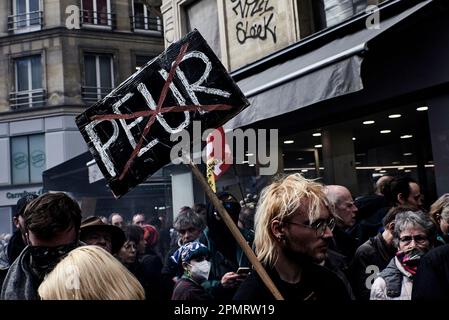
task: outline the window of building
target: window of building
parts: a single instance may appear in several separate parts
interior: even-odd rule
[[[89,103],[93,103],[104,97],[113,89],[114,85],[113,59],[112,55],[106,54],[98,54],[86,53],[84,56],[84,84],[82,94],[84,100]]]
[[[42,107],[45,103],[45,92],[42,86],[42,70],[41,55],[32,55],[34,56],[22,57],[14,60],[15,78],[15,91],[10,93],[10,103],[11,109],[15,109],[35,107]]]
[[[12,184],[19,184],[38,183],[42,182],[42,173],[46,167],[45,140],[43,133],[38,135],[11,137],[11,156],[12,178]]]
[[[322,2],[324,13],[325,18],[323,22],[325,22],[325,27],[330,27],[339,23],[355,15],[356,14],[365,10],[367,6],[367,0],[325,0],[320,2]]]
[[[162,21],[160,17],[152,10],[147,8],[141,1],[135,1],[133,3],[133,12],[132,23],[133,29],[137,31],[141,30],[150,31],[155,31],[159,33],[162,31]]]
[[[16,33],[23,32],[27,32],[37,30],[41,28],[43,20],[42,19],[43,15],[40,9],[40,0],[12,0],[12,15],[8,16],[8,30]]]
[[[83,26],[93,26],[108,27],[108,28],[112,27],[114,19],[113,20],[114,16],[111,10],[110,0],[82,0],[82,22]]]
[[[298,0],[298,11],[300,30],[302,38],[316,32],[326,28],[331,27],[351,18],[355,15],[365,11],[368,6],[376,3],[379,4],[388,0],[369,1],[367,0]]]
[[[138,55],[136,55],[136,57],[135,70],[139,70],[148,62],[154,58],[154,56]]]

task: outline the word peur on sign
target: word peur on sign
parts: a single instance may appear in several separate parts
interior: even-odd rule
[[[186,129],[192,135],[192,121],[201,121],[202,128],[209,129],[221,126],[250,104],[246,99],[217,57],[196,29],[179,41],[169,46],[162,54],[150,61],[142,68],[131,76],[104,98],[96,103],[76,118],[77,125],[91,152],[115,197],[119,198],[171,161],[170,150],[178,142],[169,140],[171,135]],[[191,141],[192,146],[200,141]]]

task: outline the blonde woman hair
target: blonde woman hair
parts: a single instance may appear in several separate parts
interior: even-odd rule
[[[79,247],[73,250],[61,261],[57,265],[54,270],[47,275],[39,287],[38,293],[42,300],[143,300],[145,296],[144,290],[137,279],[115,258],[109,253],[99,246],[88,245]]]
[[[432,220],[438,227],[439,229],[439,218],[444,219],[442,220],[448,221],[449,219],[449,193],[445,193],[432,204],[430,210],[429,215]]]
[[[312,180],[307,179],[297,173],[287,176],[281,177],[262,190],[255,216],[255,238],[254,242],[258,259],[269,267],[273,267],[277,260],[278,256],[278,247],[276,244],[276,240],[271,230],[271,224],[273,220],[283,221],[296,213],[303,215],[306,213],[311,224],[320,217],[320,206],[323,204],[328,207],[328,202],[323,190],[323,185]]]

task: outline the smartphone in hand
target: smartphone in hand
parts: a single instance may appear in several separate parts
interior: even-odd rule
[[[239,267],[237,271],[236,272],[237,274],[242,275],[246,275],[250,273],[251,269],[252,268],[246,267]]]

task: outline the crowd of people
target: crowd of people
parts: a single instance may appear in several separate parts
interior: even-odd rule
[[[354,198],[349,189],[341,185],[325,185],[296,173],[275,179],[257,196],[250,195],[240,201],[228,192],[220,192],[217,196],[266,271],[284,299],[304,301],[403,300],[449,299],[449,194],[442,195],[427,211],[423,206],[420,188],[417,182],[406,176],[384,176],[377,180],[374,194]],[[180,209],[173,222],[172,230],[147,219],[144,213],[136,213],[128,223],[121,213],[114,212],[108,218],[99,216],[84,217],[76,201],[64,193],[48,193],[38,196],[29,194],[19,200],[14,218],[16,231],[0,245],[0,300],[84,300],[88,299],[109,300],[246,300],[269,301],[275,298],[254,269],[217,210],[212,204],[191,204]]]

